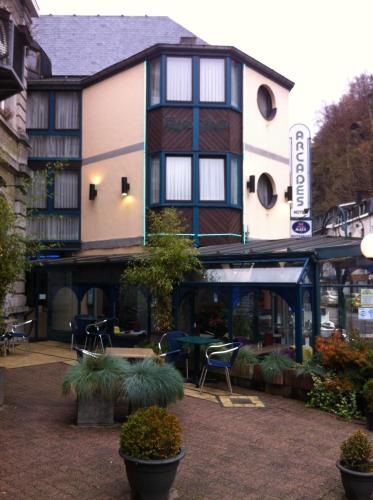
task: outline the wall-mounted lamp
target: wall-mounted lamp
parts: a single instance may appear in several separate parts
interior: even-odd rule
[[[291,202],[293,198],[292,193],[292,186],[288,186],[286,191],[285,194],[285,199],[287,202]]]
[[[127,181],[127,177],[122,177],[121,180],[121,190],[122,196],[127,196],[128,194],[130,189],[130,185]]]
[[[94,200],[96,198],[97,194],[97,190],[95,184],[89,184],[89,200]]]
[[[255,176],[250,174],[249,179],[247,182],[247,190],[251,193],[255,193]]]

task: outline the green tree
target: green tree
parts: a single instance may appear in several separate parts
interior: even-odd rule
[[[152,313],[155,327],[161,331],[168,331],[172,326],[172,296],[175,285],[180,283],[190,274],[202,274],[202,266],[192,242],[189,238],[180,235],[184,232],[177,211],[171,208],[167,208],[160,212],[149,212],[149,229],[147,253],[140,257],[133,260],[122,274],[121,281],[124,287],[132,285],[144,287],[152,297]]]
[[[342,96],[339,102],[335,104],[326,105],[322,111],[319,123],[320,127],[314,139],[312,148],[313,168],[313,201],[314,213],[317,215],[338,204],[356,200],[356,191],[361,191],[367,194],[373,193],[373,75],[362,74],[352,81],[346,94]]]

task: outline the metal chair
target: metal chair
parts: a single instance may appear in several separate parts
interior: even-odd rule
[[[210,366],[216,368],[221,368],[225,370],[225,372],[227,383],[230,392],[232,395],[232,388],[230,378],[229,370],[233,365],[238,354],[238,352],[242,345],[240,342],[231,342],[229,343],[216,345],[210,345],[206,350],[206,358],[204,366],[202,370],[200,380],[199,379],[200,392],[201,394],[204,385],[208,369]],[[227,360],[227,353],[232,353]],[[223,360],[218,358],[223,356]]]
[[[107,330],[109,319],[103,319],[105,320],[98,321],[94,323],[87,325],[85,329],[86,333],[86,338],[84,347],[85,351],[89,342],[90,342],[92,352],[96,348],[97,344],[97,340],[99,340],[101,345],[102,350],[104,353],[105,349],[103,339],[107,339],[111,348],[112,346],[111,335]]]
[[[100,353],[96,353],[80,348],[74,346],[72,350],[73,350],[76,352],[77,356],[77,360],[80,362],[86,357],[90,357],[97,358],[101,356],[101,354]]]
[[[15,352],[15,346],[24,343],[28,344],[27,345],[27,350],[30,351],[30,347],[29,340],[32,330],[34,320],[30,320],[12,325],[10,334],[9,335],[9,343],[12,347],[13,352]],[[16,330],[20,328],[24,329],[20,332]]]
[[[189,378],[188,352],[182,350],[179,344],[176,339],[183,336],[187,336],[184,332],[178,331],[171,331],[163,334],[158,344],[160,355],[159,353],[159,357],[164,358],[167,363],[174,363],[179,360],[185,361],[186,378]],[[162,347],[166,345],[167,351]]]

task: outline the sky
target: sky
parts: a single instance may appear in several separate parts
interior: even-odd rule
[[[373,17],[373,0],[286,0],[184,0],[37,0],[41,14],[112,15],[166,15],[210,44],[234,46],[295,82],[295,86],[291,92],[289,106],[289,126],[295,123],[305,123],[314,135],[317,130],[322,108],[327,104],[337,102],[348,89],[349,82],[362,73],[373,73],[373,30],[371,26]]]

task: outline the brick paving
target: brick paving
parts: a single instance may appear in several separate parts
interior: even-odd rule
[[[171,408],[181,417],[187,454],[180,466],[170,500],[229,500],[264,499],[334,500],[343,498],[339,477],[335,464],[340,442],[361,425],[354,423],[348,423],[327,414],[306,408],[301,402],[250,391],[265,403],[265,408],[224,408],[211,402],[189,397]],[[76,408],[74,397],[63,398],[60,388],[62,379],[67,366],[60,363],[6,370],[6,402],[0,410],[0,499],[22,499],[33,500],[56,499],[131,499],[123,463],[118,454],[119,424],[111,428],[79,428],[74,425]]]

